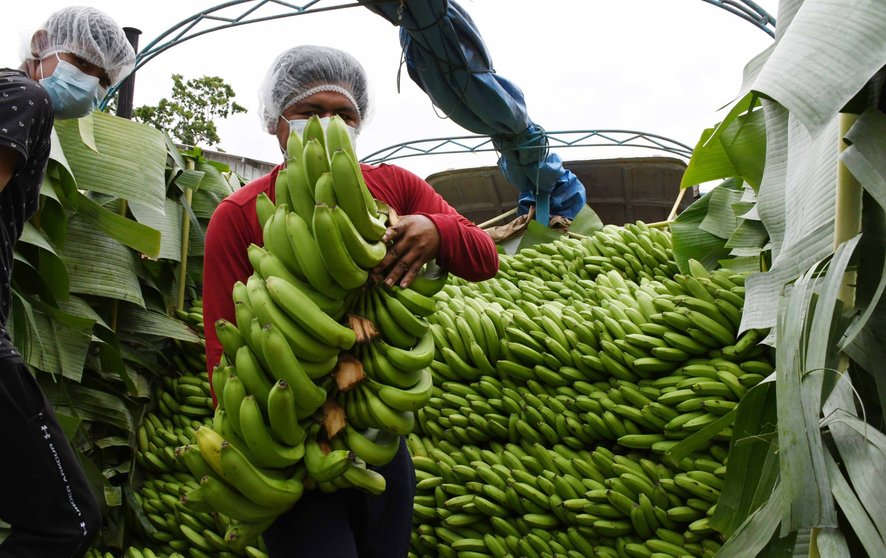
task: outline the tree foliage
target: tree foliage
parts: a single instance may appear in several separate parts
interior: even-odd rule
[[[146,105],[135,108],[132,114],[136,120],[153,126],[169,134],[174,140],[187,145],[195,146],[199,145],[214,146],[220,143],[215,120],[229,117],[234,114],[247,112],[245,108],[234,101],[235,92],[222,78],[214,76],[205,76],[184,81],[182,74],[172,74],[173,86],[171,98],[161,98],[157,105]]]

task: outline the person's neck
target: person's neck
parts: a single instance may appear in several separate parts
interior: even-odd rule
[[[35,81],[39,81],[39,74],[37,70],[37,61],[30,59],[24,61],[19,67],[28,77]]]

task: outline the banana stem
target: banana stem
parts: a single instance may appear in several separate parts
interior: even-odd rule
[[[111,320],[110,326],[112,331],[116,332],[118,319],[119,301],[115,299],[112,305],[112,311]],[[121,199],[118,214],[125,217],[128,211],[128,204],[126,199]]]
[[[178,288],[176,308],[180,310],[184,309],[184,303],[186,286],[187,268],[187,263],[189,247],[190,213],[185,209],[183,209],[181,248],[181,253],[178,277]],[[193,190],[188,188],[184,193],[187,206],[190,208],[193,196]],[[195,165],[194,160],[190,158],[186,159],[186,170],[193,170]]]
[[[834,248],[859,234],[861,230],[862,200],[862,189],[860,184],[843,163],[838,160]],[[855,303],[855,296],[856,272],[851,270],[845,273],[839,297],[847,308],[853,307]],[[845,150],[847,146],[843,139],[857,119],[858,115],[844,113],[840,115],[839,152]]]

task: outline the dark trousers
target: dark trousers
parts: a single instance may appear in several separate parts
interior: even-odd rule
[[[386,478],[386,491],[377,497],[355,489],[343,489],[330,493],[324,493],[318,490],[307,491],[294,507],[280,518],[262,535],[270,558],[400,558],[407,556],[412,526],[413,501],[415,493],[415,474],[405,439],[401,439],[400,449],[392,462],[380,468],[374,468]]]
[[[101,524],[101,512],[84,475],[78,460],[56,419],[55,415],[33,376],[20,359],[7,358],[0,361],[0,443],[3,449],[0,459],[0,518],[11,525],[11,534],[0,546],[0,558],[63,558],[84,556]]]

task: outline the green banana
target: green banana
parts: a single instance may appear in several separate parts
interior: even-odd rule
[[[245,388],[245,392],[256,397],[260,403],[263,410],[266,411],[267,399],[269,393],[272,385],[253,352],[248,346],[243,346],[237,352],[234,366],[235,372]],[[236,411],[235,407],[232,411]]]
[[[314,207],[313,222],[313,231],[315,240],[323,262],[332,278],[344,289],[355,289],[365,284],[368,279],[368,271],[362,268],[354,261],[345,244],[329,205],[319,204]]]
[[[436,260],[430,260],[424,264],[424,270],[415,277],[409,286],[415,291],[427,297],[431,297],[438,293],[445,285],[449,276],[449,272],[437,265]]]
[[[385,477],[376,471],[369,469],[363,464],[356,461],[351,463],[342,475],[343,479],[352,486],[359,489],[374,495],[379,495],[384,492],[386,485],[386,481]]]
[[[326,153],[321,133],[321,138],[313,137],[307,139],[303,138],[304,147],[303,160],[303,164],[307,182],[311,188],[311,192],[316,201],[317,184],[323,174],[329,171],[329,160]]]
[[[378,340],[368,345],[367,350],[367,358],[363,360],[365,364],[364,369],[369,377],[383,384],[402,389],[409,389],[415,386],[421,379],[423,369],[418,368],[408,369],[400,368],[393,365],[388,359],[380,347],[381,341]]]
[[[307,220],[297,213],[291,212],[286,217],[286,230],[293,251],[302,268],[305,277],[309,284],[320,293],[330,298],[337,299],[343,298],[346,292],[332,277],[325,264],[318,245],[315,241],[309,225],[313,221],[314,205],[313,200]]]
[[[276,210],[276,205],[265,192],[261,192],[256,198],[256,211],[260,226],[264,227],[265,223]],[[276,199],[281,200],[278,196]]]
[[[214,510],[230,518],[245,521],[264,521],[278,516],[287,508],[283,507],[275,508],[255,503],[235,489],[219,479],[209,476],[204,476],[200,482],[200,491],[203,497]]]
[[[428,321],[415,315],[385,288],[376,288],[375,290],[391,316],[401,328],[411,335],[418,337],[422,337],[427,331],[429,327]],[[478,328],[482,327],[478,323]]]
[[[274,203],[290,206],[292,201],[289,192],[289,180],[288,175],[291,171],[288,165],[281,168],[275,179],[274,186]],[[260,208],[258,199],[256,206],[261,226],[265,227],[265,221],[261,221],[262,214],[258,211],[267,212],[268,207]]]
[[[325,154],[326,150],[326,142],[324,129],[319,116],[315,115],[311,115],[306,124],[301,137],[302,144],[306,147],[309,141],[313,140],[317,142]]]
[[[334,115],[329,120],[326,131],[327,147],[327,152],[331,160],[333,155],[340,150],[345,152],[356,169],[362,186],[361,191],[363,194],[367,208],[371,216],[375,218],[379,217],[379,208],[377,203],[370,193],[363,180],[356,153],[352,145],[347,125],[341,117]]]
[[[311,428],[304,444],[305,450],[304,461],[309,477],[318,482],[329,482],[344,474],[355,458],[354,452],[346,449],[332,450],[325,454],[317,439],[319,431],[319,425],[314,424]]]
[[[317,180],[314,189],[315,204],[325,204],[331,207],[337,207],[337,201],[335,196],[331,173],[327,172],[322,173]]]
[[[402,389],[389,385],[377,383],[370,379],[368,379],[370,387],[374,388],[379,398],[388,406],[399,411],[416,411],[427,403],[431,396],[433,388],[433,377],[429,368],[425,368],[420,371],[420,380],[412,388],[406,389]]]
[[[292,446],[303,443],[306,433],[298,421],[297,406],[294,392],[284,380],[278,380],[272,388],[268,398],[268,421],[274,435],[284,444]]]
[[[350,424],[345,424],[344,434],[347,447],[359,458],[374,466],[382,466],[391,462],[395,456],[400,446],[400,437],[383,430],[371,429],[365,433],[360,431]]]
[[[407,371],[419,370],[428,367],[434,359],[435,349],[434,337],[428,330],[411,349],[404,349],[392,346],[386,343],[382,340],[377,340],[373,343],[389,362],[394,366],[402,370]]]
[[[373,288],[368,291],[370,298],[370,303],[368,307],[368,317],[377,327],[383,339],[391,345],[403,349],[411,349],[416,343],[418,337],[408,332],[393,318],[384,302],[381,300],[378,288]]]
[[[341,314],[344,309],[343,299],[332,298],[319,292],[310,285],[303,276],[298,277],[288,271],[282,261],[273,253],[265,251],[259,261],[260,268],[255,269],[265,281],[271,277],[277,277],[292,284],[306,295],[324,312],[336,318]]]
[[[345,151],[341,150],[332,153],[330,161],[330,169],[332,174],[336,198],[340,207],[345,211],[355,227],[368,242],[376,242],[380,240],[386,231],[385,223],[379,218],[373,216],[373,208],[368,202],[368,191],[359,168]],[[361,190],[367,189],[366,194]]]
[[[289,317],[318,339],[343,349],[350,349],[357,339],[353,330],[339,323],[327,314],[305,293],[298,286],[276,277],[268,277],[265,281],[265,285],[271,297]]]
[[[215,324],[215,328],[217,336],[223,348],[224,354],[228,357],[229,361],[233,361],[238,349],[246,343],[236,325],[221,317]]]
[[[433,314],[436,310],[436,303],[433,298],[422,294],[409,287],[405,288],[396,285],[391,287],[383,287],[402,303],[409,311],[418,316],[423,317],[427,317]]]
[[[286,217],[290,212],[286,205],[278,205],[275,212],[266,223],[263,229],[263,237],[264,249],[278,258],[284,265],[285,269],[297,277],[304,277],[304,272],[301,261],[297,257],[289,241],[286,224]],[[260,265],[256,265],[251,256],[250,260],[255,270],[260,269]]]
[[[389,406],[370,388],[361,383],[359,387],[366,401],[368,411],[374,420],[372,426],[389,431],[394,434],[402,436],[408,435],[412,431],[415,422],[414,415],[411,411],[399,411]]]
[[[387,248],[383,242],[370,242],[364,239],[344,210],[339,206],[327,203],[332,209],[333,218],[348,252],[355,263],[363,269],[372,269],[382,261],[387,252]],[[324,203],[321,199],[317,203]]]
[[[301,498],[304,488],[302,481],[294,476],[283,480],[271,477],[266,474],[249,461],[248,457],[232,445],[225,442],[221,448],[221,463],[225,473],[224,478],[228,482],[254,503],[275,509],[285,509],[291,506]]]
[[[272,325],[264,327],[263,348],[276,379],[285,381],[292,390],[296,404],[296,411],[300,419],[311,415],[323,404],[326,398],[326,390],[312,381],[302,367],[284,335]],[[264,394],[266,404],[262,408],[267,409],[267,394]]]
[[[223,404],[222,408],[227,411],[227,415],[232,427],[237,433],[241,433],[239,422],[239,411],[240,405],[247,392],[245,386],[236,373],[232,373],[229,377],[219,400]]]
[[[256,464],[263,467],[280,468],[291,466],[301,460],[305,453],[305,446],[301,444],[288,446],[276,440],[265,423],[259,403],[253,395],[247,395],[242,401],[240,409],[240,423],[243,438],[255,459]]]
[[[308,181],[303,160],[303,154],[300,153],[297,160],[290,158],[287,162],[286,184],[290,202],[289,206],[291,213],[295,213],[309,224],[312,216],[314,201],[312,188]]]
[[[247,288],[251,305],[262,325],[272,325],[282,333],[298,357],[316,362],[325,362],[338,352],[337,348],[311,335],[289,317],[272,299],[263,279],[254,273],[247,282]]]

